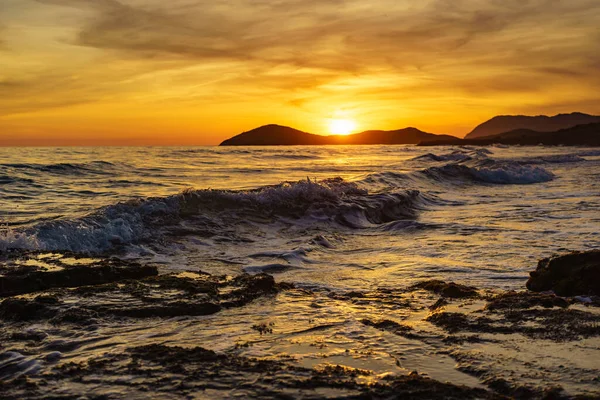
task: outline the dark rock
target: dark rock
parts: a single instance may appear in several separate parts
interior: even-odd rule
[[[492,310],[505,309],[522,309],[531,308],[537,306],[541,306],[547,308],[557,307],[566,308],[569,306],[569,302],[564,298],[550,294],[537,294],[525,292],[507,292],[491,299],[486,306],[486,309]]]
[[[448,304],[448,301],[443,297],[439,299],[433,304],[428,308],[432,311],[435,311],[441,308],[442,308]]]
[[[89,398],[108,398],[103,394],[111,390],[118,390],[118,398],[139,398],[156,397],[183,398],[202,397],[221,398],[322,399],[327,392],[326,398],[379,399],[387,398],[428,399],[499,399],[503,397],[482,389],[444,383],[422,376],[417,373],[401,376],[390,376],[373,383],[360,382],[361,377],[372,374],[371,371],[336,365],[326,365],[316,369],[307,369],[276,360],[263,360],[216,352],[199,347],[189,348],[154,344],[126,349],[124,352],[103,354],[84,362],[49,365],[39,376],[13,379],[3,384],[3,399],[44,399],[56,395],[52,398],[79,399],[83,390]]]
[[[203,275],[189,276],[178,274],[167,274],[136,279],[130,279],[69,289],[52,289],[52,295],[41,295],[33,299],[9,298],[0,303],[0,318],[9,321],[47,320],[54,325],[68,323],[81,325],[94,324],[98,318],[115,317],[140,318],[166,318],[182,316],[198,316],[214,314],[225,308],[240,307],[262,296],[275,294],[290,285],[277,285],[272,276],[264,274],[252,275],[245,274],[234,277]],[[118,276],[130,276],[125,273]]]
[[[135,307],[127,307],[113,308],[107,307],[98,310],[107,314],[135,318],[151,318],[156,317],[167,318],[181,316],[198,316],[214,314],[221,310],[221,306],[212,302],[177,301],[179,302],[161,302],[157,304],[151,304]]]
[[[255,293],[266,293],[275,291],[275,281],[273,276],[266,274],[262,273],[255,275],[243,274],[235,277],[233,281],[233,285],[244,287],[248,292]]]
[[[429,280],[412,285],[411,289],[421,289],[433,292],[447,298],[467,298],[478,297],[477,289],[473,287],[454,283],[454,282],[447,283],[439,280]]]
[[[59,311],[56,316],[49,321],[54,324],[68,323],[81,324],[79,325],[94,323],[95,319],[99,317],[98,313],[92,310],[76,307],[71,307],[67,309]]]
[[[55,307],[59,302],[58,298],[51,298],[48,296],[39,296],[32,300],[13,298],[4,299],[0,304],[0,319],[15,321],[28,321],[53,317],[57,312]]]
[[[535,271],[530,272],[530,277],[526,285],[529,290],[536,292],[552,290],[559,296],[600,295],[600,250],[593,250],[585,252],[575,252],[543,259],[539,261]]]
[[[35,270],[20,274],[11,274],[0,276],[0,297],[5,297],[41,291],[53,288],[78,287],[89,285],[96,285],[130,279],[139,279],[144,277],[158,275],[157,267],[127,262],[116,259],[109,259],[83,266],[65,266],[61,269],[48,271]]]
[[[544,309],[534,308],[532,309],[497,309],[501,313],[490,312],[483,316],[453,312],[440,312],[430,315],[426,320],[444,329],[450,333],[465,332],[470,332],[500,334],[510,334],[519,333],[532,338],[553,340],[558,342],[578,340],[583,337],[593,337],[600,336],[600,315],[582,311],[559,308]]]
[[[386,319],[378,321],[373,321],[366,319],[360,321],[365,325],[374,327],[378,329],[392,332],[398,334],[405,334],[413,330],[411,327],[406,325],[403,325],[394,321],[388,320]]]

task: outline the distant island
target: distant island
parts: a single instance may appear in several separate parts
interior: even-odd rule
[[[600,146],[600,123],[594,123],[592,124],[580,125],[552,132],[542,132],[526,129],[518,129],[496,135],[487,136],[470,139],[443,139],[419,143],[420,146],[457,145],[466,145],[483,146],[495,144],[512,145],[552,145],[575,146]]]
[[[389,131],[379,130],[371,130],[349,135],[319,135],[301,131],[293,128],[274,124],[266,125],[237,135],[222,142],[220,146],[262,146],[285,145],[353,145],[410,144],[427,146],[444,145],[484,145],[495,144],[518,145],[567,145],[600,146],[600,117],[581,113],[572,113],[553,116],[497,116],[479,125],[463,139],[449,135],[428,133],[413,127]]]
[[[378,130],[372,130],[349,135],[332,135],[326,136],[313,134],[305,132],[289,127],[272,124],[270,124],[242,133],[224,141],[219,145],[224,146],[259,146],[282,145],[338,145],[343,144],[347,145],[368,144],[415,144],[435,140],[456,140],[459,138],[449,135],[438,135],[421,131],[415,128],[408,128],[388,131]]]
[[[568,114],[560,114],[553,116],[547,116],[543,115],[537,116],[525,116],[521,115],[515,116],[506,115],[493,117],[493,118],[479,125],[471,132],[465,136],[465,139],[472,139],[495,135],[517,130],[522,129],[540,132],[553,132],[574,127],[578,125],[583,125],[595,123],[600,123],[600,116],[596,116],[575,112]]]

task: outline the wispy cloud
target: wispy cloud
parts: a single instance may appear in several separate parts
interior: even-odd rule
[[[479,101],[487,106],[495,99],[499,107],[506,107],[506,96],[513,96],[516,104],[525,93],[541,108],[553,109],[559,92],[567,104],[580,104],[588,109],[597,107],[595,94],[600,88],[597,22],[600,18],[600,3],[596,0],[433,0],[420,2],[393,0],[276,1],[258,0],[169,0],[36,0],[8,0],[10,18],[0,16],[0,43],[11,50],[14,74],[0,75],[0,89],[5,95],[0,102],[0,116],[104,100],[113,97],[176,102],[207,101],[225,104],[233,98],[270,99],[295,108],[319,108],[326,97],[332,101],[345,97],[382,110],[401,100],[404,107],[422,108],[425,101],[438,105],[433,99],[458,99],[465,104]],[[29,40],[39,44],[34,50],[24,45],[18,31],[29,25],[36,30]],[[40,40],[60,53],[65,57],[45,58]],[[578,90],[564,90],[565,85]]]

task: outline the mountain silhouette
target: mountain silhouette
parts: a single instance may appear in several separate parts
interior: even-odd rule
[[[568,114],[559,114],[551,117],[543,115],[537,116],[512,116],[508,115],[502,116],[497,116],[479,125],[471,132],[465,136],[465,139],[472,139],[499,134],[519,129],[526,129],[539,132],[551,132],[569,128],[579,125],[594,123],[600,123],[600,116],[595,116],[576,112]]]
[[[349,144],[355,145],[362,144],[416,144],[433,140],[452,140],[458,138],[448,135],[437,135],[421,131],[415,128],[408,128],[390,131],[376,130],[372,130],[350,135],[335,135],[325,136],[312,134],[281,125],[270,124],[242,133],[224,141],[219,145],[224,146],[248,146],[281,145],[316,145]]]
[[[577,146],[600,146],[600,123],[577,125],[577,126],[552,132],[543,132],[526,129],[519,129],[495,135],[469,139],[441,140],[418,143],[422,146],[443,145],[478,145],[483,146],[495,144],[516,145],[554,145]]]
[[[448,135],[441,135],[424,132],[416,128],[410,127],[408,128],[388,131],[378,130],[370,130],[359,133],[353,135],[349,135],[344,138],[344,143],[351,144],[416,144],[433,140],[446,140],[457,139],[456,137]]]
[[[270,145],[323,145],[328,143],[324,140],[326,137],[305,132],[288,127],[274,124],[270,124],[256,128],[252,130],[242,133],[224,141],[219,145],[224,146],[234,146],[255,145],[259,146]]]

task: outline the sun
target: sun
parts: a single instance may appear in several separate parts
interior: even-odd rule
[[[356,127],[356,123],[349,119],[331,119],[329,125],[329,130],[331,134],[340,135],[347,135],[354,131]]]

